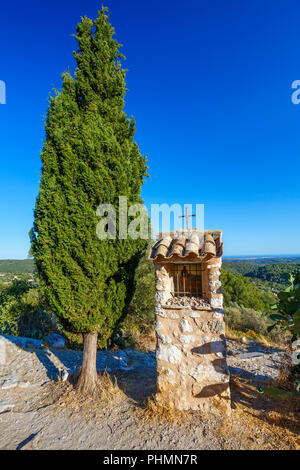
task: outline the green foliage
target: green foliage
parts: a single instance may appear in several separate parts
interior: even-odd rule
[[[11,334],[17,336],[23,336],[41,339],[48,334],[58,331],[58,327],[57,322],[53,314],[49,310],[46,305],[43,297],[38,286],[29,282],[16,280],[10,285],[1,289],[0,296],[0,327],[3,334]]]
[[[0,273],[34,273],[35,269],[34,260],[30,259],[26,259],[24,260],[0,260]]]
[[[284,331],[288,331],[292,336],[292,341],[300,337],[300,272],[295,275],[290,275],[290,285],[285,290],[278,293],[278,302],[272,308],[277,311],[274,315],[270,315],[270,319],[274,321],[273,325],[268,327],[268,331],[272,333],[275,328],[279,328]],[[298,365],[290,369],[289,374],[290,377],[294,378],[295,384],[295,390],[288,391],[273,387],[260,391],[273,398],[282,399],[300,399],[300,380],[296,378],[299,373]]]
[[[7,286],[2,286],[0,294],[0,328],[4,334],[10,334],[17,335],[19,331],[18,326],[18,321],[20,313],[20,305],[23,303],[22,298],[29,290],[31,286],[28,282],[24,281],[18,281],[18,280]]]
[[[146,158],[142,156],[134,139],[135,129],[134,119],[128,119],[124,111],[125,81],[125,70],[121,69],[120,59],[124,58],[119,51],[120,45],[113,37],[114,31],[103,8],[96,19],[82,18],[76,29],[78,49],[74,54],[77,66],[74,79],[68,72],[63,75],[62,91],[50,99],[46,122],[46,139],[41,156],[43,166],[39,195],[36,203],[34,227],[31,233],[33,254],[37,265],[42,290],[50,306],[62,323],[63,330],[70,340],[77,341],[85,333],[99,332],[99,346],[104,346],[121,318],[125,315],[133,293],[135,268],[145,247],[145,240],[119,239],[117,225],[117,239],[98,240],[96,229],[99,218],[95,213],[100,204],[111,204],[118,210],[119,195],[127,196],[129,205],[142,202],[140,195],[143,179],[146,174]]]
[[[278,312],[270,316],[271,319],[275,321],[274,325],[270,326],[270,331],[276,325],[280,327],[284,330],[290,331],[294,338],[300,338],[300,272],[295,275],[290,275],[290,286],[283,291],[278,294],[278,300],[277,304],[273,308]]]
[[[223,260],[222,267],[223,269],[232,274],[239,275],[244,275],[255,270],[255,264],[246,262],[244,261],[240,261],[232,262]]]
[[[248,262],[242,261],[230,262],[224,261],[223,266],[226,271],[236,275],[240,274],[244,276],[263,281],[280,285],[289,285],[289,278],[290,274],[295,274],[300,268],[300,262],[279,262],[276,259],[268,262],[271,264],[265,264],[261,265],[256,262]]]
[[[259,386],[258,388],[257,386],[257,391],[262,394],[264,394],[274,399],[288,400],[295,399],[300,399],[300,391],[296,389],[296,391],[289,391],[285,390],[275,387],[271,387],[263,388]]]
[[[224,305],[227,306],[233,302],[245,307],[253,309],[257,311],[267,312],[270,310],[270,306],[275,303],[276,297],[272,294],[261,290],[254,286],[251,280],[239,275],[234,275],[222,269],[221,279],[224,298]]]
[[[274,264],[256,267],[250,272],[245,274],[245,276],[258,278],[259,279],[284,285],[288,285],[291,273],[292,275],[299,271],[300,264],[294,263],[285,264],[284,262],[279,264]]]
[[[134,326],[140,330],[146,330],[154,328],[155,316],[154,312],[155,310],[155,272],[153,263],[148,261],[148,249],[140,261],[135,276],[135,291],[129,307],[129,313],[124,323],[124,327]],[[151,243],[150,241],[148,248],[150,248]]]
[[[15,298],[9,297],[5,297],[5,298],[1,296],[0,303],[0,333],[7,334],[18,335],[18,309],[17,311],[18,304]]]
[[[226,307],[225,308],[225,320],[227,325],[232,329],[244,332],[252,331],[259,335],[267,335],[268,331],[268,327],[271,323],[268,317],[264,313],[233,303]]]

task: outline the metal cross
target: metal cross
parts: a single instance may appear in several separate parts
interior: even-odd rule
[[[185,211],[185,215],[181,216],[178,217],[181,218],[185,218],[186,222],[186,227],[187,231],[189,229],[189,225],[188,220],[189,222],[189,217],[193,217],[197,215],[195,214],[193,214],[189,215],[188,213],[188,209],[186,206]]]

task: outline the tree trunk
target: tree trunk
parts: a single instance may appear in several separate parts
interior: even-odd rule
[[[97,333],[89,333],[84,336],[84,341],[83,358],[82,363],[81,370],[76,387],[77,391],[82,394],[87,395],[93,395],[97,390],[99,383],[96,366],[97,341],[98,335]]]

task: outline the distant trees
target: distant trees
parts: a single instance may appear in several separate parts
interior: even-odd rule
[[[275,304],[276,298],[273,294],[261,290],[254,286],[252,281],[243,276],[230,273],[223,269],[222,271],[221,278],[225,306],[233,302],[246,307],[251,308],[257,311],[270,312],[271,305]]]
[[[226,271],[236,275],[240,274],[246,277],[254,278],[278,284],[287,285],[289,284],[289,278],[290,274],[296,274],[300,269],[300,263],[295,262],[285,263],[273,263],[261,265],[258,265],[254,263],[246,262],[228,262],[224,261],[223,266]]]
[[[256,267],[249,273],[246,273],[245,276],[252,277],[271,282],[279,283],[285,285],[289,285],[289,280],[290,274],[296,274],[300,269],[300,264],[294,263],[285,263],[279,264],[275,263],[277,264],[273,264]]]
[[[34,273],[35,271],[34,260],[30,259],[27,259],[23,260],[0,260],[0,273],[15,273],[13,274],[22,273]]]

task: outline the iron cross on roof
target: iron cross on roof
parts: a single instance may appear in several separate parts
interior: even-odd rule
[[[193,214],[189,215],[188,212],[188,208],[185,208],[185,215],[181,216],[178,217],[181,218],[185,218],[186,222],[186,228],[188,231],[189,227],[189,217],[195,217],[196,215],[197,214]]]

